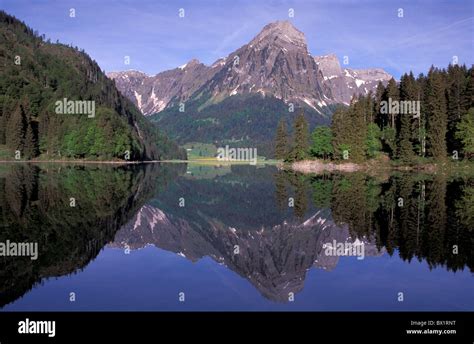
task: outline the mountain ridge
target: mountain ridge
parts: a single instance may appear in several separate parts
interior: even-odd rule
[[[292,101],[308,106],[320,113],[322,108],[329,104],[343,103],[347,105],[354,94],[367,94],[370,90],[375,91],[378,81],[386,83],[393,77],[380,68],[357,69],[341,68],[337,56],[333,54],[313,57],[309,52],[304,34],[288,21],[276,21],[265,26],[251,41],[209,65],[204,64],[195,58],[181,66],[152,75],[137,71],[111,72],[106,74],[116,82],[118,87],[146,116],[158,113],[180,102],[185,102],[205,90],[209,92],[212,100],[208,104],[215,103],[236,94],[259,93],[265,96],[273,96],[288,103]],[[372,75],[377,70],[377,78]],[[141,77],[137,81],[137,73]],[[164,86],[170,84],[175,87]]]
[[[107,74],[115,81],[117,88],[174,139],[181,145],[198,142],[218,146],[255,147],[261,156],[274,157],[273,141],[278,123],[284,121],[287,128],[291,127],[297,115],[303,112],[311,131],[314,127],[330,124],[333,111],[340,104],[349,105],[353,95],[373,93],[379,83],[386,84],[393,77],[381,69],[354,70],[342,68],[336,54],[314,57],[309,53],[304,34],[287,21],[278,21],[267,25],[252,40],[208,66],[196,59],[192,59],[182,66],[150,76],[137,72],[116,72]]]

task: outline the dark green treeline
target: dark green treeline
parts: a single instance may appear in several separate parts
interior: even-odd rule
[[[354,96],[349,106],[340,106],[335,110],[330,127],[317,127],[311,135],[312,140],[307,140],[307,133],[297,129],[306,127],[302,115],[295,123],[294,136],[285,148],[287,134],[284,127],[279,127],[276,136],[277,158],[289,161],[302,160],[308,158],[316,158],[340,160],[346,159],[355,162],[360,162],[383,155],[403,163],[413,163],[427,161],[443,161],[449,159],[474,158],[474,68],[457,65],[449,65],[447,69],[431,68],[427,75],[421,74],[416,78],[411,72],[403,75],[398,83],[392,78],[385,87],[380,81],[375,92],[364,96]]]

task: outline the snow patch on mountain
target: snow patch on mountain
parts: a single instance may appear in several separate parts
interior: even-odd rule
[[[140,93],[139,95],[137,91],[134,91],[134,93],[137,103],[138,106],[141,110],[142,104],[142,96]]]

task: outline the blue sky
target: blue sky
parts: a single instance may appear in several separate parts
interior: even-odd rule
[[[426,72],[430,65],[446,67],[456,55],[461,63],[474,64],[474,0],[414,0],[408,1],[376,0],[332,0],[320,1],[300,0],[286,1],[232,0],[117,0],[0,0],[0,8],[26,22],[29,26],[50,38],[82,48],[106,71],[137,69],[152,75],[164,70],[174,68],[195,57],[206,64],[210,64],[220,57],[225,56],[248,42],[270,21],[289,19],[306,35],[309,52],[313,55],[336,53],[342,63],[343,56],[349,56],[349,68],[381,67],[398,77],[405,71]],[[68,12],[73,7],[77,16],[71,19]],[[178,16],[180,7],[186,11],[183,19]],[[287,17],[290,8],[294,9],[294,18]],[[124,56],[130,56],[130,65],[124,64]],[[403,9],[403,18],[398,17],[399,8]]]

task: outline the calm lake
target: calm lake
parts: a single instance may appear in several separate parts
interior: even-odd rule
[[[404,173],[399,172],[381,176],[370,176],[356,173],[348,174],[303,175],[279,170],[273,166],[209,166],[171,163],[121,166],[87,166],[8,164],[0,166],[0,243],[37,243],[38,257],[0,255],[0,309],[4,311],[59,310],[314,310],[318,311],[417,310],[474,311],[474,305],[474,178],[436,174]]]

